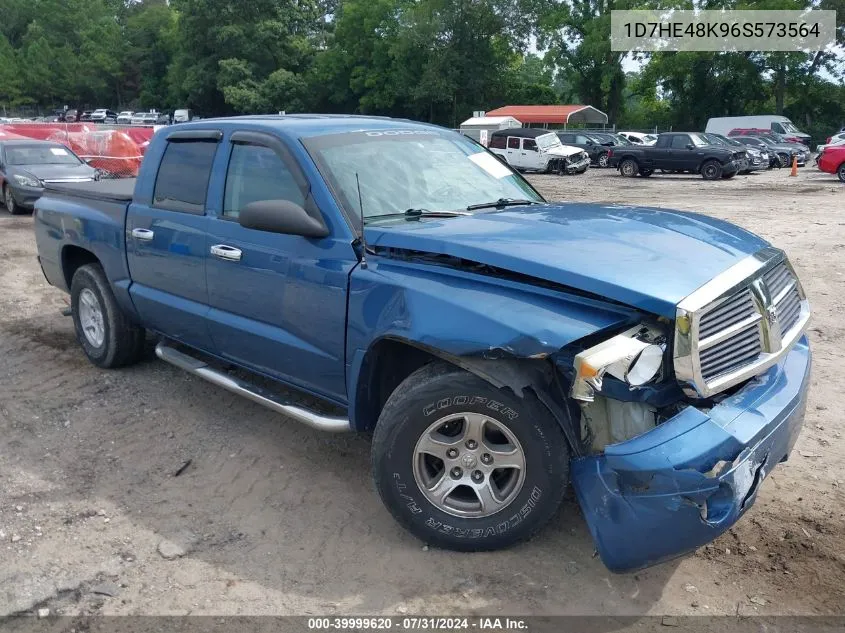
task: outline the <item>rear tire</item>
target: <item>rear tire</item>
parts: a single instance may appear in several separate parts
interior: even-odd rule
[[[625,159],[620,163],[619,168],[620,174],[624,177],[632,177],[636,176],[639,171],[639,166],[636,160],[628,158],[630,159]]]
[[[424,542],[441,548],[462,551],[496,550],[532,537],[555,513],[563,498],[569,475],[569,450],[559,425],[530,391],[520,398],[508,390],[500,390],[472,374],[439,361],[420,369],[404,380],[389,398],[381,414],[374,433],[372,448],[373,475],[379,494],[396,521]]]
[[[145,338],[145,330],[133,324],[126,316],[118,305],[102,267],[98,264],[89,264],[80,267],[74,274],[71,285],[71,310],[77,339],[85,354],[94,365],[103,368],[114,368],[124,366],[138,362],[142,356]]]
[[[702,176],[705,180],[719,180],[722,176],[722,165],[716,160],[707,160],[702,166],[700,171]]]

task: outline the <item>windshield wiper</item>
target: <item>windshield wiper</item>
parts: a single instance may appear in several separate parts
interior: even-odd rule
[[[467,211],[477,210],[487,208],[503,208],[509,206],[529,205],[536,204],[541,204],[540,202],[524,199],[501,198],[495,201],[470,205],[466,207]]]
[[[470,215],[470,214],[464,211],[444,210],[439,210],[431,211],[426,209],[414,208],[409,208],[404,213],[405,216],[409,218],[428,217],[452,217]]]
[[[374,215],[365,217],[365,222],[369,221],[385,219],[385,218],[404,217],[408,219],[416,220],[421,217],[449,217],[466,216],[471,214],[465,211],[443,210],[438,210],[432,211],[420,208],[410,208],[402,212]]]

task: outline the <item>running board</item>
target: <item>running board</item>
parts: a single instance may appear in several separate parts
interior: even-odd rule
[[[275,394],[271,394],[251,384],[228,375],[211,367],[206,363],[161,342],[155,348],[156,355],[163,360],[225,389],[316,429],[329,432],[346,432],[351,430],[348,418],[321,414],[284,400]]]

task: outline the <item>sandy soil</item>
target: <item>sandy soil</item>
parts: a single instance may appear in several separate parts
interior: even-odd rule
[[[91,367],[75,344],[70,319],[60,316],[65,296],[45,283],[37,265],[30,217],[0,216],[0,482],[0,615],[48,608],[55,614],[457,614],[845,614],[845,423],[840,415],[845,399],[839,372],[845,328],[842,316],[845,285],[845,188],[834,178],[807,167],[794,179],[784,169],[712,184],[690,176],[659,176],[627,180],[606,169],[574,177],[532,176],[531,181],[551,199],[641,204],[695,210],[730,220],[765,236],[790,254],[813,302],[814,376],[806,424],[793,456],[766,480],[756,505],[734,529],[692,556],[634,574],[611,575],[598,560],[576,503],[570,497],[553,523],[531,542],[501,553],[461,554],[430,550],[400,529],[381,505],[370,480],[367,438],[321,435],[150,358],[130,369],[108,372]]]

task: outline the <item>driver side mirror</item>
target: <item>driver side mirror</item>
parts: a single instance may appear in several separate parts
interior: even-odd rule
[[[239,213],[238,221],[241,226],[261,231],[315,238],[326,237],[330,232],[323,222],[309,215],[304,208],[297,204],[288,200],[262,200],[247,204]]]
[[[693,150],[695,147],[695,145],[691,143],[689,143],[686,145],[686,149],[691,150]]]

